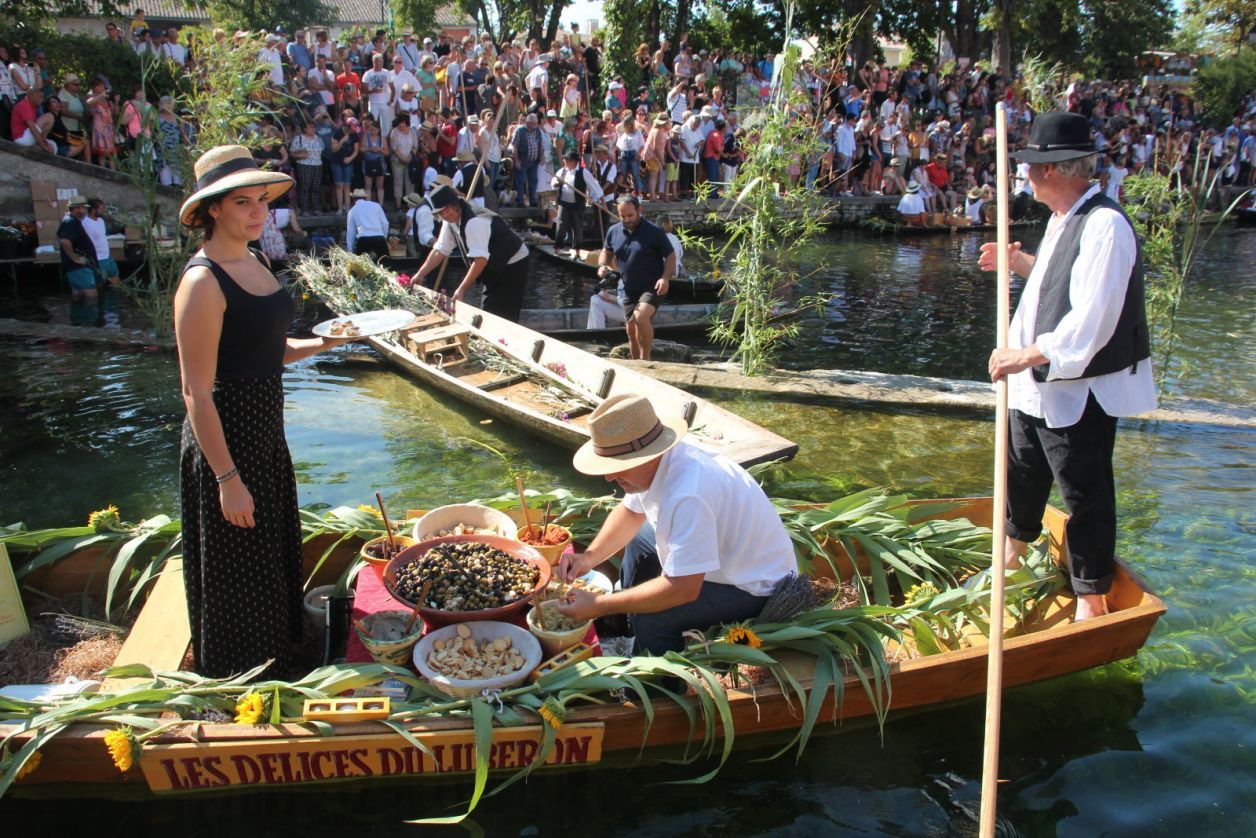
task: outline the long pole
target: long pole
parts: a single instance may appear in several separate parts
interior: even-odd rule
[[[990,608],[986,708],[984,737],[980,832],[981,838],[991,838],[995,835],[1001,717],[1005,561],[1007,476],[1006,457],[1008,442],[1008,385],[1006,376],[997,383],[994,456],[994,492],[992,522],[992,584]],[[1007,125],[1006,103],[999,102],[996,109],[997,261],[997,348],[1004,349],[1008,344],[1010,305],[1010,272],[1008,248],[1010,242]]]

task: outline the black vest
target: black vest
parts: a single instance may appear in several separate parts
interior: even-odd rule
[[[575,170],[575,176],[573,180],[574,190],[573,189],[574,201],[568,202],[559,200],[561,204],[569,205],[577,209],[583,209],[586,204],[585,194],[587,191],[587,187],[585,177],[585,167],[578,165]],[[561,199],[561,188],[559,194]],[[566,171],[565,166],[563,171]]]
[[[489,218],[491,225],[490,236],[488,248],[489,256],[483,275],[489,272],[504,269],[524,242],[500,216],[485,209],[477,208],[463,201],[462,214],[459,224],[459,231],[465,252],[467,224],[475,217]]]
[[[1055,330],[1063,317],[1071,311],[1069,296],[1071,272],[1080,250],[1080,241],[1089,213],[1099,207],[1112,209],[1121,214],[1126,224],[1130,224],[1128,217],[1118,204],[1100,192],[1085,202],[1065,225],[1045,270],[1035,319],[1035,337]],[[1128,368],[1133,375],[1137,363],[1150,357],[1149,336],[1144,303],[1144,281],[1141,247],[1136,238],[1137,250],[1120,315],[1112,337],[1096,354],[1079,378],[1092,378]],[[1034,366],[1032,373],[1035,381],[1046,382],[1050,364]]]
[[[462,191],[466,194],[466,190],[469,188],[477,170],[479,164],[472,162],[468,162],[461,167],[461,172],[463,181],[462,186]],[[482,176],[478,181],[473,195],[465,195],[468,198],[484,198],[485,192],[485,183],[486,177]]]

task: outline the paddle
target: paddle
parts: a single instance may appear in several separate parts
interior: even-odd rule
[[[1008,439],[1008,383],[1005,375],[997,384],[994,453],[994,494],[993,498],[991,592],[981,806],[980,811],[980,835],[984,838],[994,838],[996,822],[1002,684],[1005,556],[1007,479],[1006,462]],[[1009,228],[1009,211],[1007,124],[1006,103],[999,102],[996,109],[997,225],[997,349],[1005,349],[1008,344],[1010,303]]]
[[[470,183],[466,188],[464,195],[470,196],[474,194],[477,185],[481,177],[486,159],[482,154]],[[433,288],[439,291],[444,273],[450,260],[446,257],[442,262]],[[506,108],[499,106],[496,111],[492,128],[492,133],[496,135],[499,122]],[[460,243],[465,257],[466,250],[465,243]]]
[[[535,537],[535,532],[529,516],[528,507],[526,501],[522,478],[517,476],[516,479],[516,487],[520,502],[524,522],[530,536]]]
[[[396,553],[396,547],[392,528],[386,513],[381,494],[377,491],[375,494],[387,535],[389,544],[389,555],[393,557]]]
[[[408,636],[411,632],[415,623],[420,615],[420,610],[424,605],[431,588],[435,580],[430,578],[426,580],[420,592],[404,630],[403,636]]]
[[[620,219],[605,207],[604,201],[595,201],[586,193],[580,190],[573,185],[568,184],[573,192],[583,197],[592,205],[611,218],[617,223]],[[601,215],[599,214],[599,223],[602,223]]]

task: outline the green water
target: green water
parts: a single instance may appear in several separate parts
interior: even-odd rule
[[[1135,422],[1122,424],[1115,457],[1121,516],[1119,551],[1170,606],[1143,652],[1131,661],[1006,692],[1000,812],[1010,832],[1028,835],[1244,835],[1256,832],[1256,480],[1256,432]],[[800,761],[755,762],[773,749],[746,742],[715,781],[703,786],[664,785],[700,772],[663,764],[540,775],[480,805],[475,821],[488,835],[826,835],[831,834],[960,835],[973,833],[979,796],[983,706],[973,701],[888,722],[883,736],[865,727],[815,740]],[[163,353],[123,352],[86,345],[0,342],[0,521],[45,526],[83,520],[89,511],[113,501],[131,520],[176,508],[175,462],[181,410],[174,359]],[[360,503],[380,489],[392,510],[494,494],[508,489],[501,460],[466,439],[488,443],[534,474],[533,484],[602,492],[606,485],[575,478],[566,455],[514,428],[437,397],[355,352],[343,350],[299,365],[287,376],[287,429],[305,502]],[[723,404],[801,444],[791,475],[828,477],[843,491],[882,484],[926,497],[990,492],[990,424],[976,419],[827,408],[733,398]],[[143,803],[98,801],[72,806],[27,800],[0,801],[3,834],[32,835],[77,828],[115,834],[326,833],[329,825],[377,834],[410,832],[401,819],[436,814],[464,799],[465,785],[433,787],[416,785]],[[862,321],[810,346],[819,367],[853,357],[880,361],[859,367],[965,376],[990,343],[983,327],[951,290],[926,289],[935,312],[943,301],[957,313],[921,315],[920,291],[887,293],[853,268],[874,263],[931,264],[964,242],[942,241],[932,245],[844,240],[833,247],[847,291],[841,316]],[[1250,266],[1256,236],[1229,235],[1217,243],[1185,310],[1184,376],[1175,374],[1176,390],[1249,406],[1256,401],[1256,323]],[[970,307],[981,289],[960,283]],[[914,340],[926,328],[932,342]]]

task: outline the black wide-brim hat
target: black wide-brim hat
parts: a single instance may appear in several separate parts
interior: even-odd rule
[[[1047,112],[1038,115],[1032,123],[1029,141],[1022,150],[1010,154],[1013,159],[1029,163],[1054,163],[1088,156],[1096,153],[1088,120],[1080,114],[1064,112]]]

